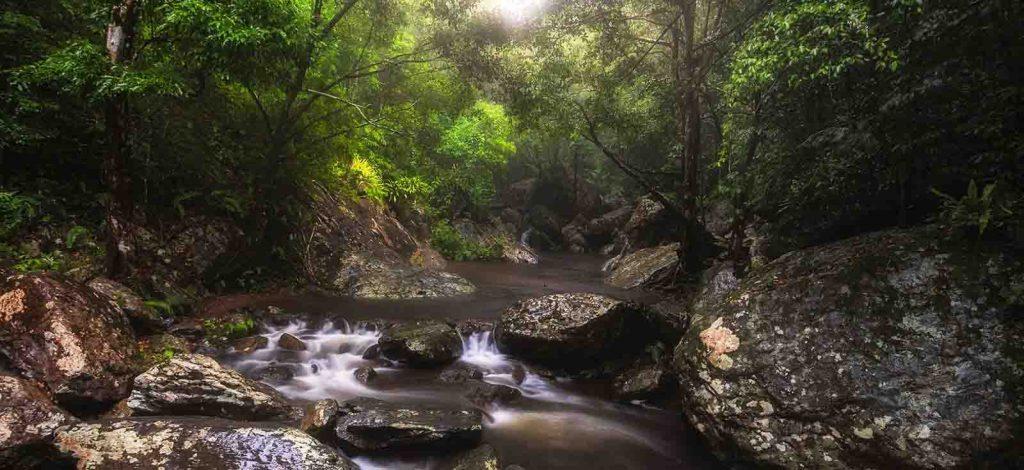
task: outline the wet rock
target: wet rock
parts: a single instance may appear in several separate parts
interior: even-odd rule
[[[336,437],[334,434],[334,427],[340,411],[340,407],[337,401],[333,399],[322,399],[309,404],[305,407],[303,418],[300,424],[300,429],[321,441],[327,443],[332,443],[336,442]]]
[[[538,255],[530,248],[522,244],[513,242],[503,246],[503,251],[502,256],[504,260],[516,264],[536,264],[540,261]]]
[[[513,369],[512,374],[511,373],[513,380],[517,385],[521,385],[525,381],[527,374],[526,369],[522,365],[516,364]]]
[[[257,469],[356,470],[357,466],[332,449],[300,430],[267,423],[251,423],[212,418],[190,417],[170,418],[160,417],[122,419],[78,424],[61,428],[56,437],[56,445],[61,451],[77,461],[78,468],[96,469],[115,468],[150,469]]]
[[[268,346],[269,342],[268,338],[264,336],[251,336],[236,340],[231,344],[236,352],[244,354],[248,354],[260,349],[266,348]]]
[[[386,262],[363,255],[355,255],[346,259],[343,268],[339,270],[333,284],[338,291],[356,298],[373,299],[407,299],[449,297],[469,294],[475,291],[475,286],[467,280],[457,275],[447,272],[430,270]]]
[[[460,362],[442,371],[438,378],[442,383],[459,384],[474,380],[483,380],[483,372],[478,368],[474,366]]]
[[[652,248],[642,249],[630,254],[621,257],[613,262],[614,266],[606,276],[604,282],[614,287],[629,289],[645,286],[653,286],[670,278],[673,274],[678,265],[678,255],[679,243],[674,243]]]
[[[620,243],[624,243],[629,249],[633,250],[661,245],[670,240],[681,230],[681,221],[660,203],[648,196],[639,199],[625,224],[620,231]]]
[[[0,468],[35,468],[51,460],[55,457],[50,446],[51,439],[59,426],[76,422],[75,418],[55,405],[45,391],[27,381],[6,372],[0,372],[0,431]]]
[[[614,392],[616,397],[623,400],[646,399],[660,397],[668,391],[673,381],[671,374],[664,366],[653,364],[636,364],[619,375],[614,381]]]
[[[136,334],[156,334],[165,330],[166,326],[161,316],[152,308],[146,305],[143,300],[130,289],[122,284],[103,277],[98,277],[89,281],[87,285],[94,290],[109,298],[112,303],[124,312]]]
[[[450,470],[498,470],[501,468],[497,454],[492,446],[484,444],[474,449],[461,453],[454,460],[451,465]]]
[[[296,370],[298,366],[290,364],[271,364],[260,368],[252,373],[252,378],[266,383],[277,384],[287,382],[293,379],[296,374]]]
[[[434,321],[417,321],[398,325],[386,330],[378,341],[379,346],[382,354],[389,359],[404,363],[414,367],[436,367],[452,362],[460,356],[462,352],[461,340],[455,329],[445,323]]]
[[[195,318],[186,318],[172,324],[168,331],[172,335],[187,339],[193,341],[199,341],[205,338],[206,331],[201,321]]]
[[[375,344],[367,348],[364,352],[362,358],[366,360],[375,360],[379,359],[381,354],[379,345]]]
[[[83,285],[65,280],[59,276],[44,274],[23,274],[0,279],[0,355],[7,358],[8,366],[26,377],[45,385],[48,392],[67,409],[86,412],[97,411],[127,396],[134,367],[133,358],[136,353],[135,339],[124,313],[110,303],[109,299]]]
[[[928,227],[875,233],[790,253],[750,272],[736,288],[705,296],[695,307],[692,326],[675,351],[674,360],[679,376],[684,412],[717,453],[752,465],[791,468],[1014,468],[1023,465],[1024,445],[1019,437],[1024,411],[1019,405],[1024,379],[1019,345],[1024,341],[1024,323],[1019,321],[1024,270],[1020,258],[946,245],[937,231]]]
[[[643,318],[643,309],[638,305],[597,294],[577,293],[551,295],[524,300],[516,303],[504,312],[495,331],[495,338],[502,351],[540,364],[557,368],[578,369],[594,365],[595,361],[613,354],[624,354],[629,352],[625,343],[632,336],[640,336],[638,331],[630,331],[629,335],[625,334],[626,326]]]
[[[353,374],[357,381],[364,384],[367,384],[377,377],[377,371],[371,367],[360,367],[353,371]]]
[[[614,233],[621,228],[629,219],[633,211],[631,206],[626,205],[606,213],[588,222],[585,230],[585,234],[592,243],[598,245],[606,243],[611,240]]]
[[[133,389],[127,403],[134,415],[202,415],[247,420],[281,419],[288,416],[290,408],[282,395],[267,385],[251,380],[232,370],[223,368],[212,358],[195,354],[186,354],[175,357],[146,371],[135,379]]]
[[[295,351],[304,351],[307,349],[307,345],[300,339],[288,333],[284,333],[278,340],[278,347],[286,350]]]
[[[336,432],[344,446],[358,452],[428,448],[435,450],[471,447],[479,442],[482,433],[481,414],[478,410],[466,408],[441,408],[401,405],[368,398],[357,398],[343,403],[336,427]]]
[[[518,400],[522,395],[518,389],[500,384],[493,384],[481,381],[474,381],[468,392],[464,395],[472,404],[482,407],[488,407],[497,404],[507,404]]]

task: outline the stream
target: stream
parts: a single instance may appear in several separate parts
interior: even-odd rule
[[[246,374],[272,364],[285,365],[294,370],[294,378],[273,385],[287,397],[299,403],[326,398],[344,400],[362,396],[398,403],[442,406],[464,404],[463,388],[436,380],[440,370],[409,369],[382,359],[363,359],[363,353],[378,341],[380,334],[368,321],[379,319],[495,319],[515,300],[557,292],[589,291],[646,301],[657,299],[649,293],[620,291],[601,284],[599,258],[591,255],[548,255],[534,266],[479,262],[452,263],[448,269],[473,281],[479,289],[475,294],[453,299],[421,301],[362,301],[305,295],[275,300],[273,304],[302,315],[285,323],[264,326],[263,334],[270,339],[268,346],[246,355],[226,354],[220,361]],[[483,441],[493,445],[505,466],[516,464],[528,469],[682,469],[713,468],[717,467],[677,410],[658,409],[642,403],[619,404],[603,396],[602,387],[561,378],[546,378],[498,350],[488,330],[464,336],[461,360],[484,371],[484,381],[518,388],[524,397],[508,405],[493,405],[485,410]],[[446,457],[417,455],[375,457],[357,456],[354,460],[363,469],[427,469],[444,467]],[[278,349],[277,341],[285,332],[301,338],[307,345],[306,352]],[[372,366],[379,375],[367,385],[356,380],[353,371],[362,366]],[[519,384],[513,377],[513,372],[520,367],[527,372]]]

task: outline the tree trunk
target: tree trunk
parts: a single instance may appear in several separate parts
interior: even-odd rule
[[[684,228],[680,236],[680,258],[684,263],[685,270],[691,272],[698,270],[701,252],[697,216],[698,178],[701,147],[701,114],[699,95],[699,62],[695,52],[695,24],[696,0],[681,0],[679,4],[681,11],[682,26],[673,26],[671,48],[675,89],[675,101],[677,117],[677,134],[681,148],[677,156],[682,176],[677,192],[684,221]]]
[[[106,243],[106,269],[109,276],[116,278],[122,277],[127,273],[134,246],[132,224],[134,208],[130,177],[127,168],[127,161],[131,151],[130,128],[126,97],[122,94],[116,94],[107,99],[105,114],[105,125],[109,143],[103,162],[103,177],[110,194],[106,209],[107,238]],[[133,56],[133,45],[139,13],[140,0],[124,0],[114,6],[107,30],[106,45],[109,58],[115,67],[131,62]]]

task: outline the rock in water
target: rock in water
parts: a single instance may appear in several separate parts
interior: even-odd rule
[[[269,342],[268,338],[264,336],[251,336],[236,340],[232,344],[235,351],[244,354],[248,354],[268,346]]]
[[[0,431],[0,468],[34,468],[55,457],[49,445],[55,432],[59,426],[75,422],[78,420],[53,404],[45,392],[27,381],[7,373],[0,372]]]
[[[634,304],[598,294],[570,293],[551,295],[519,301],[504,312],[495,331],[495,338],[502,351],[551,367],[571,369],[584,368],[595,365],[594,360],[626,352],[620,347],[626,338],[625,327],[633,321],[642,321],[644,316],[640,307]],[[639,332],[631,331],[630,335]]]
[[[481,381],[476,381],[476,383],[470,383],[470,389],[464,396],[472,403],[481,407],[489,407],[495,404],[507,404],[520,398],[522,394],[519,389],[499,384],[493,384]]]
[[[466,279],[451,273],[418,268],[397,263],[389,263],[364,255],[352,255],[343,261],[344,265],[337,273],[331,286],[338,291],[356,298],[371,299],[407,299],[449,297],[469,294],[475,291],[475,286]]]
[[[671,372],[665,371],[669,367],[653,364],[636,364],[619,375],[614,381],[614,392],[617,398],[626,400],[654,398],[663,394],[671,385]]]
[[[288,333],[284,333],[278,340],[278,347],[292,351],[304,351],[307,349],[307,345],[300,339]]]
[[[337,452],[297,429],[265,423],[248,423],[214,418],[186,417],[176,418],[150,417],[111,420],[73,425],[61,429],[56,436],[57,448],[77,461],[78,468],[87,469],[263,469],[286,470],[355,470],[359,468]]]
[[[413,367],[434,367],[444,365],[452,362],[462,354],[462,344],[458,334],[454,328],[442,322],[434,321],[418,321],[398,325],[385,331],[378,342],[382,354],[389,359],[405,363]]]
[[[387,450],[415,449],[428,447],[433,450],[471,447],[479,442],[482,434],[481,413],[477,410],[469,408],[439,408],[401,405],[368,398],[357,398],[343,403],[336,427],[337,435],[345,446],[359,452],[371,452]]]
[[[624,256],[616,261],[612,270],[605,278],[605,283],[614,287],[629,289],[653,285],[667,278],[678,264],[678,255],[679,243],[675,243],[651,248],[642,249]]]
[[[280,393],[266,385],[249,379],[235,371],[223,368],[212,358],[196,354],[178,355],[136,377],[128,405],[134,415],[201,415],[246,420],[283,419],[289,415],[290,408],[284,397]]]
[[[377,373],[375,369],[371,367],[365,366],[364,367],[360,367],[354,370],[353,374],[357,381],[364,384],[368,384],[377,377]]]
[[[456,457],[450,468],[452,470],[501,470],[500,463],[494,448],[487,444],[484,444],[474,449],[464,452]]]
[[[123,312],[111,304],[109,300],[83,285],[49,274],[26,274],[10,276],[0,281],[0,354],[8,359],[8,365],[23,376],[43,383],[60,404],[71,410],[96,411],[127,396],[133,373],[133,358],[136,353],[135,339]]]
[[[310,404],[305,407],[303,418],[300,425],[300,429],[309,434],[324,442],[334,442],[336,439],[333,432],[336,421],[340,412],[340,407],[337,401],[333,399],[322,399]]]
[[[1024,391],[1024,351],[1024,322],[1020,321],[1024,267],[1009,256],[944,247],[939,233],[929,227],[876,233],[790,253],[750,273],[735,289],[704,297],[696,306],[692,326],[675,350],[674,359],[680,378],[685,413],[720,456],[758,465],[788,468],[1018,468],[1024,465],[1024,441],[1020,437],[1024,413],[1019,401]]]

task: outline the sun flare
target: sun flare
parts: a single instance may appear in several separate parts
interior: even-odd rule
[[[499,15],[505,21],[511,23],[522,23],[532,19],[539,15],[545,5],[545,0],[483,0],[480,6],[483,11]]]

